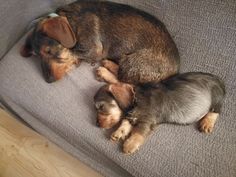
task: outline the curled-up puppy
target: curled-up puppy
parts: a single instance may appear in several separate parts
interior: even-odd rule
[[[27,37],[25,42],[21,50],[22,57],[29,57],[33,54],[40,58],[44,79],[49,83],[62,79],[65,75],[82,61],[93,63],[101,60],[107,58],[120,65],[117,75],[119,79],[124,82],[135,83],[144,83],[156,80],[162,80],[179,72],[179,53],[174,41],[163,23],[155,17],[147,13],[127,5],[100,1],[77,1],[57,9],[55,14],[41,18],[35,26],[31,33]]]
[[[177,75],[159,83],[151,83],[138,86],[134,89],[131,85],[119,83],[103,86],[97,93],[94,98],[95,100],[95,105],[98,111],[98,121],[100,126],[106,128],[110,128],[121,120],[122,112],[128,111],[120,126],[111,136],[112,140],[117,141],[130,135],[125,141],[123,147],[123,152],[129,154],[135,152],[144,142],[146,138],[157,125],[164,123],[172,123],[185,125],[200,121],[199,122],[199,130],[206,133],[211,133],[220,112],[223,99],[225,94],[225,90],[223,82],[214,75],[205,73],[195,72],[191,72]],[[132,109],[128,110],[132,105],[134,105]],[[116,118],[114,120],[114,114],[116,114]],[[109,126],[105,126],[108,122]]]

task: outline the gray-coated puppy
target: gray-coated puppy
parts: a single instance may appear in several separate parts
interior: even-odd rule
[[[177,75],[159,83],[150,83],[135,87],[133,91],[129,85],[121,83],[113,84],[102,87],[95,96],[95,104],[99,113],[103,111],[100,109],[106,107],[105,119],[103,116],[103,121],[110,118],[114,111],[109,112],[110,109],[122,111],[118,114],[121,117],[123,111],[133,104],[133,109],[127,113],[120,126],[111,136],[112,140],[117,141],[126,137],[131,134],[129,138],[124,142],[123,151],[128,154],[135,152],[144,142],[146,138],[156,126],[162,123],[189,124],[200,121],[200,130],[206,133],[212,132],[215,122],[219,115],[223,99],[225,94],[225,90],[223,82],[217,77],[211,74],[198,72],[190,72]],[[135,100],[134,104],[131,102],[124,107],[120,106],[125,102],[127,103],[127,94]],[[110,103],[116,103],[109,107]],[[98,115],[98,121],[99,119],[99,114]]]

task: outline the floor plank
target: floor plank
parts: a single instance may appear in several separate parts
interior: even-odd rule
[[[96,172],[73,157],[48,140],[24,125],[1,109],[0,110],[0,177],[100,177],[101,175]]]

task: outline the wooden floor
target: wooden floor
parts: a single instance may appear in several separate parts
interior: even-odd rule
[[[30,129],[12,117],[1,109],[0,110],[0,177],[97,177],[102,176],[96,172],[68,154],[45,138]]]

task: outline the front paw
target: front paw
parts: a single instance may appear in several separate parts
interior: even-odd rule
[[[111,140],[116,142],[117,141],[121,140],[125,140],[126,136],[125,131],[121,129],[116,130],[113,134],[112,132],[112,134],[110,138],[111,138]]]
[[[112,61],[108,60],[102,60],[101,62],[101,66],[102,66],[107,69],[111,72],[117,77],[118,73],[119,67],[117,64]]]
[[[123,146],[123,152],[126,154],[131,154],[137,151],[144,142],[144,138],[141,134],[135,133],[131,135],[130,138],[128,138],[125,142]]]
[[[96,79],[99,81],[104,81],[104,76],[107,70],[106,68],[102,67],[98,67],[96,70]]]

